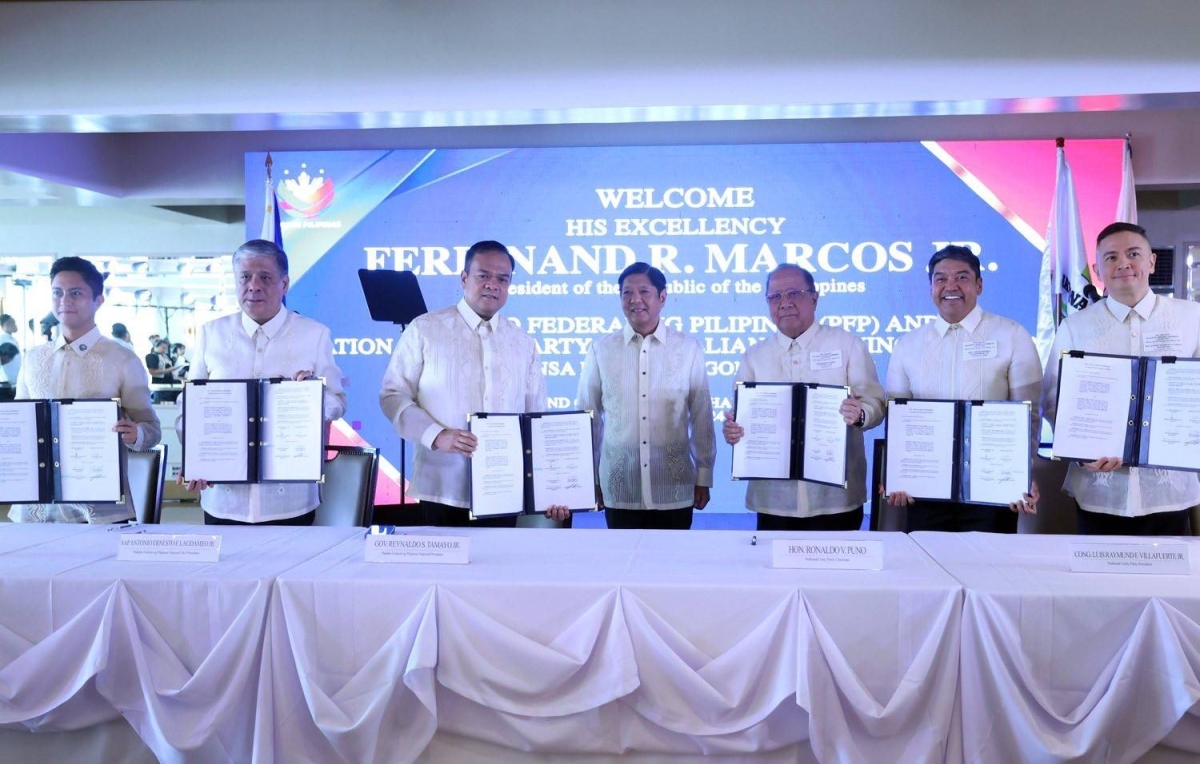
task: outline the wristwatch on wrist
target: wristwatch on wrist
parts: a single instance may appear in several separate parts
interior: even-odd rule
[[[856,425],[859,428],[864,428],[866,420],[866,414],[865,409],[860,409],[860,415],[858,421]]]

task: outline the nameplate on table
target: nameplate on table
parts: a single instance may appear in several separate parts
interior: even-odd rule
[[[881,570],[883,566],[883,546],[880,540],[773,540],[772,568],[836,569],[853,570]]]
[[[1070,569],[1074,572],[1088,572],[1175,575],[1191,575],[1188,543],[1174,541],[1116,542],[1086,542],[1076,541],[1070,543]]]
[[[383,563],[448,564],[467,564],[469,560],[469,537],[449,536],[393,535],[368,535],[365,541],[365,561]]]
[[[125,533],[120,536],[117,561],[176,561],[206,563],[219,562],[222,537],[218,535]]]

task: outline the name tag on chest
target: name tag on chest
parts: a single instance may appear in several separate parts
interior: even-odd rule
[[[1160,332],[1146,335],[1143,344],[1143,352],[1148,353],[1176,353],[1181,352],[1183,343],[1182,335],[1175,332]]]
[[[968,361],[993,359],[997,357],[998,349],[998,342],[994,340],[990,341],[973,341],[965,343],[963,347],[963,360]]]
[[[843,364],[842,355],[841,351],[828,351],[824,352],[814,352],[809,355],[810,367],[810,371],[818,371],[842,368]]]

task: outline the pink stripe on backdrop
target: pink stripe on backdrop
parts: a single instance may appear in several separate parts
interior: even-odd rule
[[[1056,150],[1054,138],[1026,141],[979,141],[939,142],[939,146],[988,187],[1002,202],[1043,237],[1047,230],[1055,186]],[[1089,265],[1095,262],[1095,236],[1112,221],[1121,189],[1124,139],[1068,139],[1064,145],[1074,180]],[[1098,276],[1093,267],[1093,279],[1098,282]]]

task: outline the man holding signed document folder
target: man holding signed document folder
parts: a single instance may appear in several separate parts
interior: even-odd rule
[[[902,338],[895,346],[887,375],[889,402],[887,493],[891,504],[908,506],[906,531],[978,531],[1016,533],[1018,513],[1034,513],[1039,496],[1037,485],[1028,480],[1037,413],[1036,401],[1041,365],[1029,333],[1014,321],[982,310],[977,301],[984,288],[978,257],[966,247],[950,245],[933,254],[928,267],[931,297],[939,315],[935,321]],[[967,440],[975,441],[974,457],[959,452]],[[985,472],[997,464],[1004,464],[1009,476]],[[913,493],[935,485],[947,494]],[[939,447],[956,456],[946,458],[935,456]],[[962,466],[974,467],[963,477]]]
[[[161,434],[159,421],[152,408],[144,370],[135,354],[102,335],[95,323],[95,313],[104,301],[103,277],[91,262],[77,257],[65,257],[55,261],[50,271],[53,312],[63,330],[56,340],[33,348],[27,353],[17,388],[17,399],[119,399],[121,416],[111,427],[125,448],[137,451],[148,450],[158,444]],[[57,522],[118,523],[134,519],[134,511],[127,486],[121,486],[124,502],[97,504],[62,503],[13,505],[8,516],[15,522]],[[112,437],[106,422],[102,427],[91,428],[93,439],[85,444],[77,443],[88,456],[101,455],[107,447],[103,441]]]
[[[291,436],[305,441],[291,444],[291,456],[316,457],[318,473],[323,449],[303,426],[315,422],[318,427],[343,415],[347,400],[341,384],[341,373],[333,360],[333,345],[328,327],[284,308],[283,301],[289,285],[287,255],[271,241],[253,240],[240,246],[233,256],[234,274],[241,312],[212,321],[199,328],[189,382],[180,401],[183,412],[175,424],[184,445],[184,470],[180,477],[191,490],[199,490],[207,524],[312,525],[320,498],[320,484],[311,479],[285,479],[286,466],[270,465],[233,480],[216,480],[213,470],[245,470],[256,449],[237,450],[247,442],[240,431],[247,419],[233,416],[227,424],[215,421],[231,412],[253,407],[247,402],[257,394],[256,380],[284,380],[324,386],[305,390],[313,395],[290,396],[287,413],[277,408],[275,416],[296,418]],[[198,458],[201,448],[222,458]],[[288,455],[275,448],[271,453],[281,456],[276,462],[285,462]],[[213,435],[207,442],[201,440],[201,427]],[[192,424],[186,422],[189,413],[198,420]],[[214,429],[227,426],[229,434]],[[200,398],[213,405],[200,406]]]
[[[779,330],[775,335],[751,347],[743,357],[737,378],[740,387],[738,411],[743,409],[751,383],[818,383],[826,387],[811,389],[833,395],[824,405],[826,432],[849,425],[850,433],[836,433],[844,460],[833,479],[820,482],[800,479],[749,479],[745,507],[758,513],[758,530],[858,530],[863,522],[866,479],[866,467],[862,431],[878,425],[884,415],[883,393],[872,358],[862,340],[843,329],[822,325],[815,320],[819,296],[811,273],[793,264],[782,264],[768,274],[766,298],[771,318]],[[774,423],[727,411],[722,431],[726,442],[735,446],[735,470],[741,460],[736,450],[753,448],[757,455],[774,450],[758,436],[764,429],[771,434],[764,440],[783,445],[779,455],[785,458],[790,434],[779,431],[790,426],[791,417],[776,416]],[[787,405],[754,406],[760,412],[779,412]]]
[[[1143,228],[1131,223],[1113,223],[1098,234],[1096,258],[1108,297],[1069,317],[1060,325],[1045,372],[1042,398],[1045,417],[1055,425],[1055,454],[1072,459],[1063,489],[1076,500],[1079,534],[1184,535],[1188,530],[1188,508],[1200,503],[1200,482],[1195,471],[1163,468],[1168,462],[1191,470],[1200,467],[1196,455],[1196,396],[1198,364],[1182,360],[1200,357],[1200,304],[1153,294],[1148,281],[1157,264]],[[1136,396],[1138,380],[1131,380],[1130,370],[1153,365],[1162,383]],[[1124,466],[1122,444],[1140,439],[1149,441],[1137,462],[1148,467]],[[1155,412],[1126,421],[1131,386],[1137,399],[1153,400]],[[1082,380],[1063,371],[1060,387],[1060,363],[1076,361],[1092,365]],[[1103,439],[1106,429],[1118,443],[1086,458],[1075,458]],[[1176,421],[1163,423],[1161,435],[1155,430],[1160,414]],[[1113,417],[1105,422],[1102,411],[1112,411]]]
[[[507,302],[515,261],[503,244],[489,239],[473,244],[466,253],[461,282],[464,296],[456,305],[424,314],[412,322],[398,341],[380,389],[380,406],[400,436],[420,445],[414,457],[414,469],[420,479],[413,485],[426,524],[439,526],[516,527],[516,514],[472,518],[470,462],[480,443],[471,429],[470,416],[481,413],[513,415],[545,411],[547,394],[540,358],[533,338],[498,314]],[[548,506],[544,514],[555,520],[567,520],[571,514],[565,505]],[[524,472],[520,465],[510,464],[503,471],[518,479]],[[585,487],[591,497],[590,476]]]

